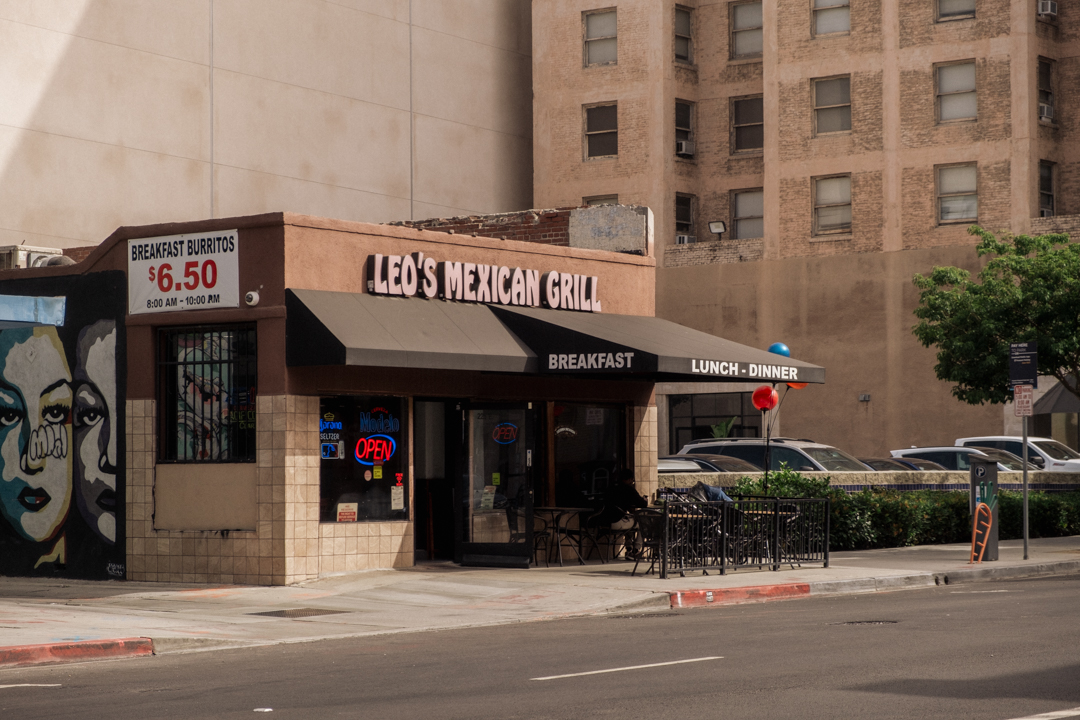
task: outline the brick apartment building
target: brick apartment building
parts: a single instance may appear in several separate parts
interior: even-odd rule
[[[779,339],[830,371],[828,387],[795,395],[785,408],[785,429],[871,455],[910,445],[946,443],[967,430],[1002,431],[1001,409],[962,407],[932,375],[933,353],[919,346],[910,334],[917,297],[910,276],[943,264],[977,267],[968,225],[1016,233],[1049,231],[1077,212],[1077,101],[1069,92],[1080,67],[1080,16],[1074,5],[1027,0],[688,0],[684,2],[553,0],[533,5],[535,203],[542,207],[613,202],[647,205],[655,212],[659,315],[762,348]],[[731,397],[689,398],[670,386],[671,399],[658,398],[662,423],[666,412],[685,416],[683,435],[737,412]],[[672,422],[660,445],[675,451],[684,439]],[[709,232],[715,220],[727,224],[722,237]]]

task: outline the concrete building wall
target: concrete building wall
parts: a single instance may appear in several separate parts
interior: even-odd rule
[[[763,349],[778,341],[788,344],[794,357],[826,367],[826,384],[789,392],[781,411],[784,434],[831,444],[861,456],[887,455],[890,450],[917,445],[950,445],[959,437],[1002,432],[1002,409],[998,406],[968,406],[951,397],[950,384],[935,379],[935,351],[922,347],[911,333],[919,293],[910,280],[915,273],[927,273],[936,265],[952,265],[978,272],[978,259],[968,247],[947,247],[903,252],[850,254],[816,258],[790,258],[738,264],[718,264],[664,269],[658,273],[657,315],[735,341]],[[860,394],[870,394],[870,402],[859,402]]]
[[[344,3],[325,0],[73,0],[64,3],[11,0],[0,4],[0,243],[68,247],[96,242],[118,226],[285,210],[368,222],[526,209],[532,205],[531,27],[527,0],[359,0]]]

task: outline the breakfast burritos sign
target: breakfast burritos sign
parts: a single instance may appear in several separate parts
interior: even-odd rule
[[[409,255],[387,255],[375,254],[368,257],[367,288],[369,293],[381,295],[433,298],[469,302],[571,310],[599,313],[602,309],[597,277],[550,271],[542,274],[537,270],[462,262],[440,261],[419,252]]]

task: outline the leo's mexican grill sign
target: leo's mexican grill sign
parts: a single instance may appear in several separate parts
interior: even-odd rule
[[[136,314],[239,307],[238,252],[238,230],[210,232],[128,240],[128,278],[129,314]]]

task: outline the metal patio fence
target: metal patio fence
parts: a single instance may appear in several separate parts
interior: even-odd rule
[[[736,496],[730,501],[702,501],[690,499],[668,499],[661,508],[638,511],[637,516],[642,545],[642,561],[650,563],[649,572],[659,565],[660,577],[666,579],[671,572],[684,576],[689,571],[717,571],[724,575],[728,569],[768,567],[776,571],[783,565],[821,564],[827,568],[829,564],[829,531],[830,501],[826,498],[783,498],[752,496]]]

